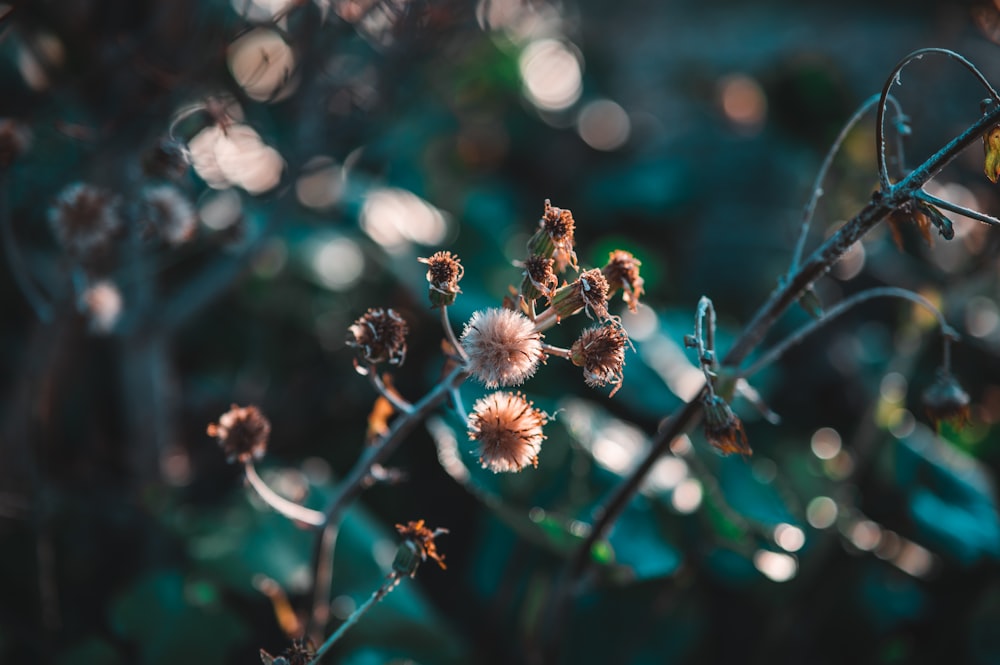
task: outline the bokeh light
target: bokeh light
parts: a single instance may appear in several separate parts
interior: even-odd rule
[[[448,227],[447,220],[443,212],[421,198],[406,190],[386,187],[370,189],[364,201],[360,217],[361,227],[372,239],[391,253],[403,252],[413,243],[425,245],[437,245],[442,243],[447,235]]]
[[[607,151],[613,151],[623,146],[628,140],[631,128],[629,117],[625,110],[618,104],[611,100],[603,99],[587,103],[581,110],[577,118],[577,130],[583,141],[596,150]]]
[[[812,451],[815,456],[822,460],[829,460],[834,458],[841,451],[842,443],[841,438],[838,432],[832,428],[828,427],[824,427],[816,431],[811,438],[810,446]]]
[[[674,509],[683,514],[689,514],[695,512],[701,505],[703,498],[703,490],[701,482],[694,478],[687,478],[679,484],[673,491],[671,498],[671,503]]]
[[[767,108],[767,101],[763,90],[756,80],[744,74],[731,74],[718,81],[719,101],[722,110],[727,119],[741,130],[750,133],[758,131],[762,126],[766,118]]]
[[[836,522],[838,515],[838,508],[836,503],[832,498],[824,496],[819,496],[812,499],[807,505],[806,514],[807,520],[812,527],[818,529],[825,529],[830,527]]]
[[[798,571],[798,563],[794,556],[787,554],[760,549],[756,551],[753,557],[754,566],[766,577],[775,582],[784,582],[794,578]]]
[[[553,39],[542,39],[531,43],[524,49],[519,60],[519,67],[526,97],[536,107],[545,111],[560,111],[572,106],[579,98],[582,92],[582,67],[578,54],[564,43]]]
[[[803,530],[796,526],[787,523],[783,523],[776,526],[773,533],[774,540],[780,547],[788,552],[797,552],[805,545],[805,534]]]
[[[229,68],[237,84],[241,86],[249,98],[259,101],[278,101],[289,96],[296,88],[296,80],[293,74],[295,70],[295,58],[292,50],[277,31],[261,28],[257,28],[242,36],[231,44],[228,50],[227,60]]]

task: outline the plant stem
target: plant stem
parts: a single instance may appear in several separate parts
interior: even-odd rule
[[[706,380],[705,386],[709,396],[714,395],[713,379],[716,362],[714,357],[715,349],[716,316],[712,301],[707,296],[702,296],[699,301],[697,309],[694,334],[697,345],[698,361]]]
[[[381,378],[375,365],[369,362],[367,374],[370,381],[380,395],[390,402],[397,411],[407,414],[412,412],[413,406],[411,403],[404,399],[395,391],[387,387]]]
[[[258,474],[252,461],[247,461],[244,468],[246,478],[251,488],[257,493],[260,498],[272,508],[289,519],[315,527],[323,527],[326,519],[324,513],[308,508],[282,497],[272,490]]]
[[[462,362],[468,362],[468,357],[463,347],[456,337],[447,314],[447,307],[443,305],[440,308],[442,325],[448,342],[452,345]]]
[[[914,196],[919,199],[938,207],[980,222],[993,226],[1000,226],[1000,219],[991,216],[939,198],[929,194],[923,190],[918,190]]]
[[[398,572],[394,571],[389,574],[385,583],[378,589],[361,605],[357,607],[354,611],[320,647],[313,658],[307,665],[315,665],[346,632],[368,611],[399,585],[403,577]]]

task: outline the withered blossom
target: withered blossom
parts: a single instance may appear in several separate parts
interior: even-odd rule
[[[609,384],[615,385],[609,396],[613,396],[620,388],[622,383],[625,348],[628,343],[628,337],[621,325],[613,324],[596,326],[586,329],[570,348],[570,358],[574,365],[582,367],[586,384],[591,387],[602,387]]]
[[[244,407],[232,404],[230,409],[219,418],[219,422],[209,424],[206,431],[209,436],[216,437],[229,462],[245,463],[260,458],[265,454],[271,429],[270,423],[257,407],[252,405]]]
[[[926,414],[937,430],[942,422],[946,422],[959,429],[968,424],[970,417],[970,397],[957,380],[949,371],[939,368],[934,382],[923,392],[922,399]]]
[[[418,565],[428,559],[434,560],[442,569],[446,569],[443,556],[437,550],[435,538],[440,535],[449,533],[447,529],[441,528],[431,529],[425,526],[425,520],[409,521],[406,525],[396,524],[397,532],[404,538],[404,542],[397,553],[393,566],[394,570],[402,574],[415,575]]]
[[[551,298],[558,286],[559,281],[553,270],[554,260],[540,255],[532,255],[520,266],[524,268],[520,294],[526,301],[531,302],[541,297]]]
[[[403,365],[407,349],[406,341],[407,325],[400,315],[390,308],[371,308],[349,327],[347,345],[356,349],[360,359],[366,363],[373,364],[387,362],[392,365]]]
[[[261,648],[260,655],[263,665],[307,665],[312,662],[316,655],[311,643],[306,640],[294,639],[291,646],[287,648],[278,656],[274,656]]]
[[[464,275],[464,269],[457,256],[448,251],[440,251],[427,258],[418,258],[418,261],[428,265],[426,277],[429,284],[429,296],[433,307],[448,306],[454,304],[457,294],[461,293],[458,283]]]
[[[107,248],[123,224],[118,213],[116,197],[106,190],[82,183],[74,183],[61,191],[48,215],[50,223],[60,244],[68,251],[82,257]]]
[[[567,284],[557,290],[551,300],[551,305],[560,320],[584,310],[588,317],[592,319],[605,320],[611,318],[607,309],[609,286],[602,270],[594,268],[583,272],[573,283]]]
[[[631,312],[636,312],[640,297],[644,294],[644,281],[639,272],[640,262],[629,252],[622,250],[615,250],[610,253],[608,263],[601,269],[608,283],[609,291],[609,298],[615,294],[618,290],[622,290],[624,300],[627,304]]]
[[[509,309],[492,308],[475,312],[465,327],[460,342],[467,356],[468,371],[488,388],[519,385],[534,374],[543,355],[541,348],[541,334],[535,330],[533,323],[521,313]]]
[[[468,432],[470,439],[478,442],[481,465],[495,473],[519,471],[527,465],[537,466],[538,456],[544,436],[542,429],[548,418],[521,394],[497,391],[476,401],[468,421]]]
[[[928,247],[933,245],[932,226],[938,229],[939,234],[947,240],[954,239],[954,230],[952,222],[934,206],[921,201],[909,200],[892,211],[886,219],[894,242],[897,248],[902,252],[903,246],[902,228],[907,224],[914,223]]]
[[[142,189],[139,216],[139,222],[144,225],[147,231],[156,235],[172,246],[178,246],[192,239],[197,229],[197,214],[191,202],[178,188],[172,185],[153,185]]]
[[[547,198],[544,203],[544,211],[539,223],[539,228],[529,240],[528,245],[529,255],[537,255],[553,259],[556,273],[563,273],[568,266],[578,270],[577,257],[574,249],[575,241],[575,221],[570,210],[552,206]]]
[[[746,457],[752,455],[752,450],[749,446],[742,422],[724,399],[715,395],[704,398],[704,433],[707,441],[724,455],[736,453]]]

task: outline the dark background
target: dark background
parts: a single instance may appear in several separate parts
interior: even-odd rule
[[[581,266],[600,266],[615,247],[640,258],[647,292],[638,315],[623,315],[635,341],[618,395],[585,387],[577,369],[553,359],[522,389],[554,418],[537,469],[506,478],[481,473],[458,418],[442,411],[433,431],[456,433],[475,493],[458,484],[439,465],[433,437],[419,427],[390,462],[407,480],[370,489],[347,515],[336,552],[333,597],[341,613],[379,587],[396,547],[392,524],[419,519],[451,530],[438,541],[449,569],[428,565],[352,628],[330,662],[523,663],[550,631],[540,610],[592,510],[681,399],[671,378],[691,371],[680,345],[701,295],[712,297],[719,315],[721,352],[787,272],[801,214],[823,156],[845,121],[909,51],[930,45],[954,48],[1000,83],[1000,16],[992,4],[933,3],[657,2],[424,1],[300,3],[275,25],[266,9],[238,1],[67,1],[6,4],[0,23],[0,114],[31,128],[32,145],[5,173],[10,229],[0,281],[0,377],[0,661],[7,663],[251,663],[288,645],[258,576],[278,581],[297,610],[307,609],[312,538],[258,503],[204,429],[233,403],[258,405],[273,422],[271,446],[260,472],[280,490],[320,509],[361,452],[374,391],[353,371],[345,331],[368,307],[394,307],[410,324],[408,361],[392,373],[400,392],[415,401],[433,385],[441,371],[440,329],[417,258],[450,248],[467,268],[451,319],[457,330],[474,310],[500,304],[546,199],[574,211]],[[579,599],[562,652],[566,662],[990,663],[1000,661],[1000,538],[994,485],[1000,457],[1000,278],[997,231],[959,219],[957,239],[926,244],[909,224],[898,249],[883,226],[865,239],[863,256],[816,287],[825,304],[879,284],[911,288],[937,302],[964,339],[954,350],[954,370],[972,397],[972,423],[934,433],[919,402],[941,361],[940,338],[928,316],[903,302],[875,300],[827,326],[753,381],[783,421],[774,427],[739,399],[754,457],[719,458],[696,430],[663,477],[629,506],[611,539],[614,556]],[[126,208],[148,182],[139,163],[181,110],[209,99],[255,129],[285,162],[279,182],[258,193],[236,186],[225,200],[193,169],[178,183],[205,220],[193,241],[178,247],[123,238],[101,264],[84,266],[59,248],[46,212],[63,187],[80,180],[116,191]],[[911,122],[904,167],[912,168],[975,120],[986,92],[956,62],[929,56],[907,67],[895,92]],[[877,185],[871,116],[849,136],[830,173],[807,249],[860,208]],[[525,93],[521,54],[548,38],[583,65],[579,98],[563,109],[542,109]],[[230,67],[235,43],[256,28],[291,46],[295,62],[269,91],[251,94],[275,65],[273,56],[241,86]],[[950,195],[996,215],[1000,204],[974,145],[935,181]],[[100,278],[117,283],[125,306],[111,331],[94,330],[79,286]],[[769,580],[758,554],[781,551],[774,532],[783,523],[805,535],[788,581]],[[623,144],[607,150],[588,145],[583,112],[602,99],[617,104],[597,130],[629,129]],[[13,276],[15,253],[54,314],[42,323]],[[809,445],[820,428],[836,429],[843,447],[833,459],[821,460]],[[177,122],[176,136],[187,141],[222,117],[201,110]],[[815,497],[832,497],[838,516],[826,524],[809,517]],[[769,343],[811,320],[797,308],[781,319]],[[547,339],[567,347],[583,324],[571,320]],[[552,69],[539,89],[552,93],[573,73]],[[235,224],[221,229],[219,203],[236,200]],[[744,93],[746,116],[726,108],[725,91]],[[462,389],[467,408],[483,389],[472,382]]]

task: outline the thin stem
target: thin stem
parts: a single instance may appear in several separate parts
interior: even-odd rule
[[[279,495],[271,489],[257,473],[253,461],[248,461],[245,465],[245,475],[249,484],[262,500],[275,510],[289,519],[316,527],[324,526],[326,519],[324,513],[304,507]]]
[[[6,257],[12,273],[18,286],[40,321],[44,323],[50,323],[53,319],[53,311],[51,306],[29,276],[27,268],[19,249],[19,245],[14,234],[10,217],[8,194],[9,175],[7,169],[0,169],[0,233],[2,237]]]
[[[933,314],[937,320],[943,336],[947,339],[956,336],[957,332],[949,325],[940,310],[926,298],[914,292],[896,287],[877,287],[859,293],[839,303],[827,311],[821,319],[812,321],[776,345],[745,370],[738,373],[743,377],[752,376],[778,359],[791,348],[819,329],[856,306],[877,298],[900,298],[914,303],[923,307]]]
[[[921,189],[915,192],[914,196],[919,199],[938,207],[980,222],[993,226],[1000,226],[1000,219],[991,216],[936,197]]]
[[[468,356],[456,337],[447,314],[447,307],[443,305],[440,308],[442,326],[448,341],[455,350],[462,362],[468,362]]]
[[[538,332],[542,332],[557,325],[560,321],[554,307],[550,306],[544,311],[536,316],[533,321],[534,325],[534,330]]]
[[[411,413],[413,410],[413,405],[409,402],[401,397],[396,391],[386,386],[379,374],[377,368],[374,364],[369,364],[367,375],[374,388],[398,411],[402,413]]]
[[[937,47],[917,49],[905,57],[893,68],[884,85],[880,98],[876,123],[876,149],[878,161],[880,184],[883,191],[888,190],[891,186],[886,165],[884,127],[884,118],[886,103],[891,87],[898,82],[901,71],[904,67],[915,60],[921,59],[926,54],[941,54],[958,62],[973,74],[980,83],[986,88],[993,100],[995,106],[1000,106],[1000,95],[976,66],[959,54],[951,50]]]
[[[714,395],[713,379],[715,375],[716,363],[714,355],[715,349],[716,316],[713,303],[708,297],[702,296],[699,301],[696,316],[694,337],[696,341],[699,365],[705,375],[707,392],[710,396]]]
[[[546,354],[563,358],[568,360],[571,359],[571,350],[541,342],[541,348]]]
[[[344,510],[367,487],[372,465],[381,464],[395,451],[412,429],[435,408],[449,397],[452,393],[468,376],[464,366],[460,365],[453,368],[448,375],[420,400],[414,404],[412,410],[394,420],[385,436],[377,444],[366,449],[354,465],[348,475],[340,484],[339,489],[328,505],[325,512],[325,525],[322,536],[318,539],[314,554],[315,585],[311,623],[314,629],[322,630],[325,623],[326,610],[329,605],[330,583],[332,578],[334,538],[328,536],[338,528]]]
[[[308,665],[315,665],[350,628],[366,613],[400,584],[402,577],[398,572],[392,571],[388,576],[386,582],[378,589],[361,605],[357,607],[354,611],[318,649],[313,659],[309,661]]]

